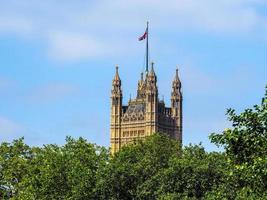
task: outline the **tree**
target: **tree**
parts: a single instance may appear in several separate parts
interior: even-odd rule
[[[167,194],[171,194],[182,199],[202,199],[205,195],[208,192],[219,185],[223,179],[225,167],[225,158],[223,154],[213,152],[211,153],[207,153],[202,146],[199,145],[195,146],[189,146],[184,148],[182,158],[176,158],[172,160],[169,168],[163,171],[162,176],[161,174],[162,180],[159,186],[158,193],[162,196],[166,196]]]
[[[256,105],[253,109],[247,109],[239,115],[231,108],[227,112],[233,125],[232,129],[227,129],[221,133],[213,133],[210,137],[211,141],[217,145],[224,147],[225,152],[206,152],[201,145],[190,145],[182,148],[178,142],[163,134],[157,133],[143,140],[138,140],[124,147],[114,155],[110,155],[107,149],[88,142],[84,139],[80,138],[76,140],[67,136],[66,145],[60,146],[51,144],[40,147],[31,147],[25,144],[22,138],[9,143],[4,142],[0,146],[0,199],[6,199],[10,198],[23,200],[34,199],[40,200],[51,199],[114,199],[122,200],[133,199],[169,199],[206,199],[210,200],[231,199],[247,199],[251,200],[266,199],[267,195],[267,94],[266,87],[266,94],[260,105]]]
[[[123,147],[122,150],[117,153],[111,158],[109,163],[105,169],[105,171],[99,173],[97,189],[97,194],[99,198],[104,199],[137,199],[145,186],[146,181],[152,177],[162,169],[168,167],[170,158],[179,156],[181,153],[181,147],[179,143],[171,139],[167,136],[163,134],[156,134],[149,137],[145,140],[136,141],[134,144]],[[149,192],[151,196],[153,191],[153,187]]]
[[[228,182],[220,188],[226,191],[233,191],[231,195],[227,197],[233,199],[240,194],[242,196],[247,195],[248,198],[251,195],[258,195],[258,198],[262,196],[266,192],[267,184],[267,86],[266,88],[266,93],[260,105],[255,105],[253,109],[247,109],[242,113],[238,115],[233,109],[228,109],[227,113],[232,124],[233,128],[227,129],[220,134],[213,133],[210,137],[211,141],[219,146],[223,146],[225,150],[228,161],[232,168],[228,173]]]
[[[167,136],[162,134],[155,134],[142,141],[138,141],[134,144],[125,147],[111,158],[108,164],[99,175],[98,179],[96,198],[99,199],[183,199],[199,199],[204,197],[206,193],[217,187],[221,183],[224,173],[226,160],[224,155],[220,153],[207,153],[201,145],[193,146],[191,145],[182,149],[177,141],[171,139]]]
[[[22,138],[15,140],[11,143],[9,143],[5,142],[0,145],[0,185],[2,189],[3,196],[13,196],[17,194],[17,193],[20,189],[20,184],[24,177],[29,171],[29,163],[32,158],[32,150],[29,146],[24,143],[23,138]]]
[[[30,163],[29,172],[21,184],[23,189],[18,192],[18,199],[78,199],[93,199],[96,180],[96,175],[99,167],[105,164],[108,156],[107,150],[87,142],[85,139],[80,138],[77,140],[72,139],[74,138],[67,137],[65,145],[61,147],[54,145],[48,145],[38,149]]]

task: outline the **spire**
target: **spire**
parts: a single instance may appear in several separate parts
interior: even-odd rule
[[[114,78],[114,80],[119,81],[120,81],[120,79],[118,71],[118,65],[116,65],[116,72]]]
[[[175,79],[178,80],[179,79],[178,74],[178,65],[176,69],[176,74]]]
[[[154,64],[152,61],[151,66],[151,68],[148,75],[146,79],[146,88],[147,92],[151,93],[156,95],[156,98],[158,94],[157,91],[158,93],[157,88],[157,77],[154,70]]]
[[[121,84],[121,80],[119,74],[119,67],[120,66],[116,65],[116,71],[115,75],[113,79],[113,86],[120,86]]]
[[[144,83],[144,79],[143,72],[141,72],[140,80],[138,81],[138,85],[142,85]]]
[[[178,70],[178,66],[177,66],[175,75],[174,79],[172,83],[171,102],[171,115],[172,117],[175,121],[175,126],[174,137],[180,141],[181,143],[182,141],[182,103],[183,99],[181,89],[181,82],[179,78]]]
[[[149,75],[151,76],[155,76],[154,66],[154,62],[152,61],[151,65],[151,69]]]
[[[144,97],[145,89],[145,83],[143,75],[143,72],[141,72],[141,77],[139,81],[138,82],[137,97],[138,98],[143,98]]]
[[[179,78],[178,70],[178,66],[176,69],[176,73],[174,79],[172,83],[172,93],[171,97],[172,95],[171,99],[173,99],[173,100],[181,97],[182,93],[181,92],[181,82]]]
[[[173,81],[173,85],[177,85],[179,88],[181,86],[181,82],[179,78],[178,70],[178,66],[177,65],[175,77]]]

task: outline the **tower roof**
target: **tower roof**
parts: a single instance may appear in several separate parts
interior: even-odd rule
[[[118,65],[116,65],[116,72],[113,80],[120,81],[120,79],[118,71]]]
[[[156,75],[154,69],[154,62],[151,63],[151,68],[149,74],[151,76],[155,77]]]
[[[118,69],[118,65],[116,65],[116,71],[115,75],[113,79],[113,84],[111,84],[115,87],[121,87],[121,80],[119,76]]]
[[[181,82],[179,78],[178,70],[178,66],[177,65],[175,77],[173,82],[180,84],[181,84]]]

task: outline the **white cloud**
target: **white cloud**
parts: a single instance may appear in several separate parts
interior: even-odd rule
[[[189,4],[185,4],[184,3],[185,7],[182,6],[180,10],[181,12],[185,11],[186,13],[184,16],[186,21],[190,21],[190,17],[193,26],[195,25],[199,27],[205,29],[209,31],[222,32],[236,32],[249,31],[251,30],[260,23],[262,17],[258,14],[253,6],[248,6],[248,1],[242,1],[244,2],[238,1],[218,1],[206,0],[205,2],[201,1],[195,1],[191,0]]]
[[[112,55],[116,49],[114,46],[111,50],[112,45],[108,46],[105,45],[105,41],[101,41],[97,38],[93,38],[89,35],[84,35],[76,33],[58,32],[52,32],[49,37],[49,41],[50,49],[49,55],[59,60],[78,60],[90,57],[96,57],[106,55]]]
[[[72,85],[62,84],[58,84],[58,83],[56,84],[52,84],[44,86],[41,87],[34,90],[31,96],[31,99],[36,102],[47,102],[59,100],[67,96],[74,95],[79,89],[76,87]]]
[[[137,37],[139,31],[143,31],[145,21],[150,20],[153,28],[159,31],[167,30],[173,32],[180,32],[186,29],[194,30],[216,34],[240,34],[261,31],[267,33],[266,22],[266,17],[257,10],[258,6],[266,6],[266,1],[254,0],[172,0],[165,1],[157,0],[141,0],[129,1],[117,0],[111,1],[107,0],[95,2],[74,1],[75,3],[68,2],[60,3],[51,0],[43,1],[29,1],[21,3],[20,2],[11,0],[9,4],[5,3],[0,3],[0,32],[22,34],[28,33],[32,39],[44,40],[47,45],[48,54],[54,58],[62,60],[77,60],[99,56],[111,56],[114,50],[120,53],[128,53],[129,49],[129,42],[126,38],[133,37]]]
[[[17,33],[21,35],[26,34],[30,34],[28,33],[32,32],[33,25],[28,19],[24,19],[20,17],[6,16],[0,16],[0,32],[4,32],[10,33],[8,32]]]

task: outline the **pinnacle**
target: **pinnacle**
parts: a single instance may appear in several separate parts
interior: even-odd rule
[[[119,68],[117,64],[116,66],[116,71],[115,75],[114,80],[120,80],[119,73],[118,72],[118,68]]]
[[[150,76],[155,76],[154,66],[154,62],[152,60],[151,65]]]

